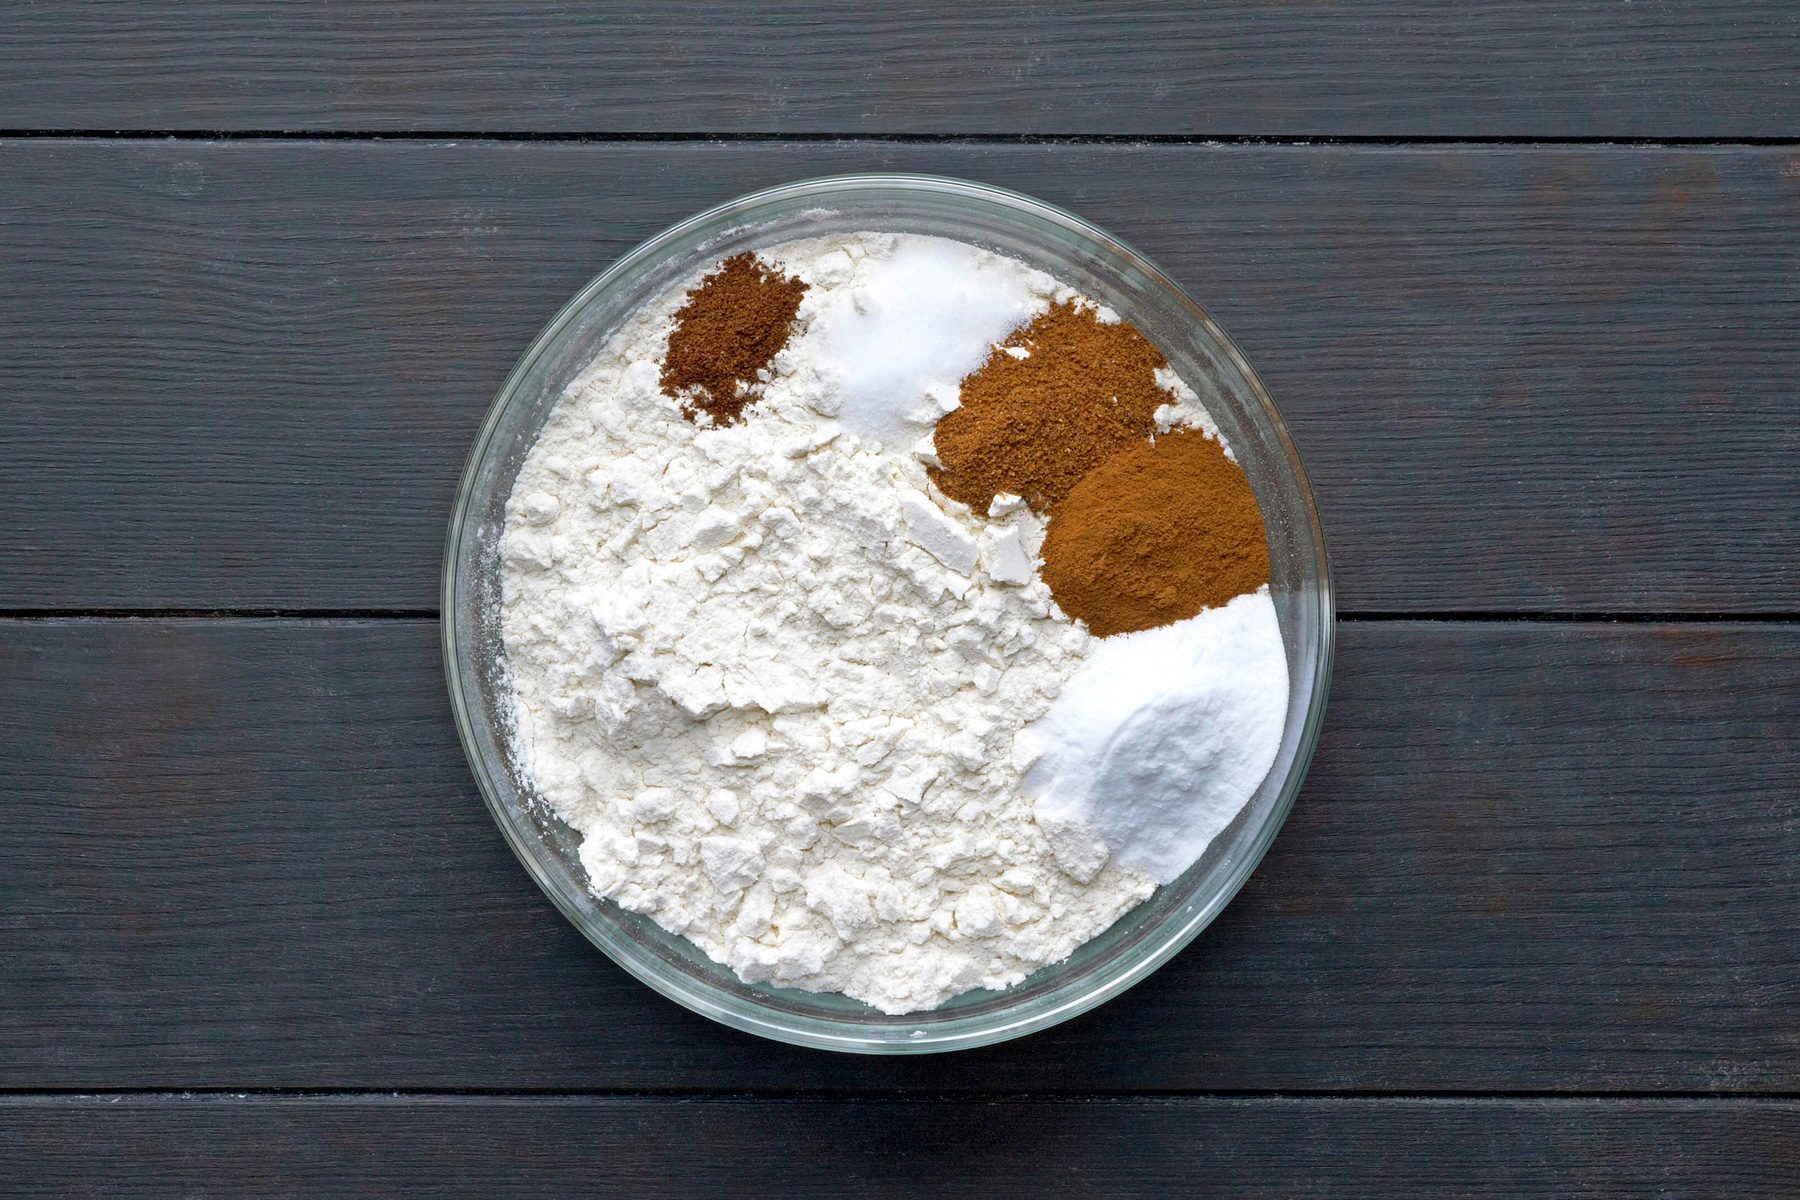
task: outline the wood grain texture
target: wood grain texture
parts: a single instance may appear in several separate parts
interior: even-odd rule
[[[655,996],[591,948],[532,887],[475,796],[449,721],[431,621],[0,621],[0,992],[0,1088],[910,1089],[918,1091],[1269,1090],[1794,1091],[1800,1084],[1793,930],[1800,921],[1798,628],[1793,626],[1410,622],[1346,623],[1325,737],[1305,792],[1269,858],[1212,930],[1148,981],[1091,1015],[1013,1045],[921,1060],[875,1061],[782,1047],[720,1028]]]
[[[8,486],[0,494],[0,608],[432,608],[452,487],[482,413],[529,338],[586,279],[661,226],[744,190],[819,173],[888,168],[952,173],[1026,189],[1097,219],[1166,264],[1241,342],[1290,418],[1318,492],[1346,610],[1790,612],[1800,608],[1795,381],[1800,363],[1800,154],[1783,149],[743,144],[196,143],[0,141],[0,320]]]
[[[1800,1106],[1791,1101],[1364,1100],[1171,1098],[1025,1102],[624,1098],[206,1097],[0,1099],[0,1172],[12,1197],[216,1195],[411,1195],[491,1197],[606,1194],[648,1198],[758,1195],[980,1198],[1217,1196],[1339,1200],[1344,1196],[1580,1200],[1674,1196],[1791,1197],[1800,1173]]]
[[[1794,136],[1800,112],[1792,71],[1800,51],[1800,22],[1789,5],[1745,2],[1582,2],[1441,6],[1433,11],[1387,0],[1354,4],[985,3],[980,5],[771,3],[720,8],[702,3],[392,3],[371,5],[161,2],[129,5],[26,5],[0,26],[0,124],[7,128],[1043,134],[1707,137]]]

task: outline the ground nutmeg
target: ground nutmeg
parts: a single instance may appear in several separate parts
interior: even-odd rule
[[[747,251],[726,259],[686,295],[683,306],[676,312],[659,383],[665,394],[682,402],[684,414],[695,421],[704,412],[718,425],[732,425],[758,396],[759,378],[786,343],[807,284],[769,268]]]

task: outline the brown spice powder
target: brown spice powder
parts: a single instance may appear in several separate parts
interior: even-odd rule
[[[1185,619],[1269,582],[1270,569],[1262,519],[1243,469],[1226,457],[1220,444],[1198,431],[1181,430],[1122,449],[1079,481],[1052,510],[1043,549],[1042,575],[1062,609],[1101,637],[1153,628]]]
[[[706,412],[718,426],[735,423],[759,393],[757,379],[786,343],[807,284],[766,267],[748,251],[728,258],[686,296],[684,305],[676,314],[659,383],[665,394],[682,402],[684,415],[693,421]]]
[[[1153,372],[1167,364],[1162,354],[1129,323],[1100,323],[1092,309],[1059,303],[1007,339],[961,387],[961,405],[937,424],[934,445],[942,467],[931,470],[932,481],[947,495],[985,514],[996,493],[1017,493],[1041,514],[1068,494],[1082,477],[1124,446],[1147,440],[1155,431],[1154,412],[1171,398],[1156,386]],[[1029,351],[1023,360],[1005,352],[1010,347]]]

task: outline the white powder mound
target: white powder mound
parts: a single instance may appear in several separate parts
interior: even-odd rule
[[[1082,838],[1090,830],[1111,853],[1113,861],[1167,884],[1182,874],[1243,808],[1272,767],[1282,736],[1289,689],[1286,661],[1274,606],[1265,588],[1170,626],[1103,639],[1064,686],[1047,714],[1019,735],[1018,759],[1035,760],[1024,782],[1040,823],[1053,831],[1074,827],[1074,866],[1096,854]]]
[[[1043,311],[1060,288],[1052,278],[1017,261],[958,242],[927,236],[860,235],[829,244],[811,240],[773,248],[767,255],[812,285],[801,316],[810,318],[807,354],[842,400],[835,414],[848,431],[901,450],[928,436],[941,415],[955,407],[960,381],[985,361],[994,344]]]
[[[737,426],[705,429],[686,420],[657,384],[672,314],[691,280],[650,307],[613,338],[556,407],[517,479],[503,539],[503,635],[515,689],[516,749],[540,792],[583,837],[581,856],[595,892],[652,918],[751,982],[844,993],[891,1014],[931,1008],[968,989],[1009,987],[1100,933],[1154,890],[1150,875],[1107,860],[1089,833],[1039,826],[1013,754],[1015,733],[1044,714],[1096,643],[1059,613],[1033,569],[1039,532],[1022,512],[989,522],[938,498],[913,455],[847,430],[833,416],[876,412],[846,403],[835,364],[854,335],[831,323],[835,287],[881,274],[861,259],[943,262],[943,252],[912,238],[862,234],[836,243],[778,248],[780,262],[813,284],[764,394]],[[992,319],[1048,303],[1055,282],[1037,276],[1026,300],[1010,280],[992,296],[958,301]],[[891,396],[916,386],[895,360],[880,373]],[[986,330],[955,352],[985,356]],[[955,381],[956,364],[945,355],[930,369]]]

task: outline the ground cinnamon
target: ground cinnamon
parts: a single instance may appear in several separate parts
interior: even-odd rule
[[[684,414],[695,421],[704,412],[719,426],[735,423],[760,392],[758,378],[786,343],[807,284],[768,268],[749,252],[729,257],[688,294],[676,315],[659,384],[667,395],[682,401]]]
[[[995,349],[984,365],[962,381],[959,407],[940,420],[934,434],[934,450],[942,466],[930,472],[939,490],[984,514],[996,493],[1016,493],[1041,514],[1067,495],[1086,474],[1126,445],[1147,440],[1155,430],[1154,411],[1171,398],[1155,384],[1155,370],[1166,365],[1163,355],[1129,323],[1099,321],[1094,308],[1057,303]]]
[[[1123,448],[1082,478],[1052,509],[1042,552],[1042,574],[1060,607],[1101,637],[1158,627],[1185,619],[1269,582],[1270,569],[1262,518],[1242,468],[1226,457],[1220,444],[1197,430],[1180,430]]]

